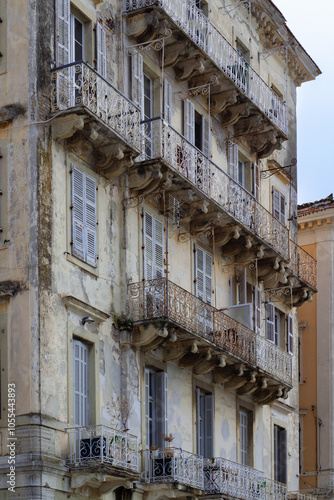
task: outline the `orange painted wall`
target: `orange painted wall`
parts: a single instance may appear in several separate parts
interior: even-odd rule
[[[299,387],[299,405],[300,409],[307,410],[306,414],[302,416],[303,426],[303,455],[302,468],[300,476],[300,489],[317,487],[317,475],[313,473],[317,468],[317,424],[315,419],[317,410],[317,294],[314,294],[312,302],[305,302],[299,309],[298,313],[299,322],[302,321],[308,322],[306,328],[302,331],[301,354],[301,379]],[[302,246],[304,249],[316,259],[316,244]],[[306,476],[305,473],[312,473]],[[314,404],[314,410],[311,409]]]

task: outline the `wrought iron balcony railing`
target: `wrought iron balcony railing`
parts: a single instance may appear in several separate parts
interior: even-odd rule
[[[238,52],[233,47],[198,8],[193,0],[126,0],[126,10],[130,12],[152,6],[159,6],[169,17],[195,44],[199,46],[218,68],[233,81],[238,88],[285,134],[287,133],[287,118],[286,105],[273,91]]]
[[[138,441],[136,437],[130,434],[113,429],[103,425],[95,425],[97,426],[78,427],[68,429],[70,440],[70,454],[68,462],[71,465],[90,467],[97,465],[103,464],[135,473],[139,473],[139,460]]]
[[[203,457],[187,452],[179,448],[164,448],[166,449],[148,450],[143,451],[144,457],[145,470],[143,474],[144,478],[147,483],[164,483],[170,481],[175,482],[201,490],[203,490],[204,480]]]
[[[317,261],[308,253],[302,248],[292,241],[290,239],[290,262],[289,267],[293,273],[303,281],[309,285],[316,290],[317,284]]]
[[[174,283],[164,278],[129,284],[128,296],[129,302],[129,315],[133,322],[160,320],[168,320],[182,328],[215,344],[226,352],[252,366],[257,367],[280,381],[292,385],[292,362],[291,355],[263,337],[203,301]]]
[[[266,481],[264,473],[250,467],[246,466],[221,458],[215,458],[213,459],[205,459],[204,466],[204,489],[206,495],[225,495],[242,500],[266,500]]]
[[[84,107],[110,128],[114,132],[139,152],[141,145],[140,110],[126,97],[85,62],[77,62],[55,69],[52,74],[53,90],[53,94],[51,108],[52,112],[57,112],[73,108]]]
[[[287,500],[315,500],[318,498],[315,496],[310,494],[299,492],[289,492],[287,496]]]
[[[265,499],[268,500],[286,500],[287,498],[287,489],[286,484],[281,483],[273,480],[267,479],[266,478],[265,493]]]
[[[159,118],[156,118],[143,123],[145,139],[142,146],[143,153],[139,159],[161,159],[174,171],[187,180],[194,186],[217,203],[226,213],[246,227],[248,231],[257,236],[277,253],[287,260],[289,259],[289,229],[284,225],[269,212],[246,190],[181,135]]]

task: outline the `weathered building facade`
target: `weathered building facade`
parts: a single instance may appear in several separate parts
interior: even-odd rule
[[[6,0],[0,5],[0,61],[1,235],[0,247],[1,397],[1,498],[53,499],[110,498],[195,498],[206,495],[222,498],[259,499],[288,499],[288,491],[298,491],[298,365],[296,353],[297,308],[316,291],[315,260],[296,245],[296,87],[318,76],[319,69],[287,28],[284,17],[270,0],[219,2],[130,0],[124,3],[110,0]],[[16,410],[15,428],[9,421]]]
[[[334,264],[333,256],[334,240],[334,208],[333,193],[326,198],[318,201],[303,204],[298,207],[298,239],[303,248],[318,261],[317,283],[318,293],[312,303],[305,303],[299,311],[299,343],[300,365],[299,373],[300,393],[300,442],[301,446],[300,475],[300,488],[310,490],[319,498],[334,498],[333,465],[334,461],[333,442],[333,401],[332,394],[333,382],[332,367],[333,361],[334,311],[333,304],[334,296],[333,292]]]

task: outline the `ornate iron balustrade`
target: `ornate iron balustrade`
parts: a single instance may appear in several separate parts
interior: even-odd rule
[[[262,336],[258,335],[257,338],[257,366],[278,379],[292,386],[292,356]]]
[[[128,288],[129,310],[129,315],[133,322],[152,320],[169,320],[177,325],[194,334],[198,335],[222,348],[226,352],[253,366],[257,366],[270,375],[281,381],[290,385],[292,384],[292,364],[291,355],[287,353],[274,344],[228,316],[172,282],[162,278],[135,283],[131,283]]]
[[[203,457],[187,452],[179,448],[167,448],[155,450],[146,450],[143,452],[145,469],[143,475],[147,483],[164,483],[168,481],[172,481],[201,490],[204,489]]]
[[[57,112],[83,106],[95,115],[110,128],[129,143],[133,147],[140,151],[141,145],[140,110],[126,97],[121,92],[108,82],[85,62],[77,62],[55,69],[52,74],[53,92],[51,107],[52,112]]]
[[[281,100],[238,52],[234,48],[214,26],[192,0],[126,0],[126,10],[129,12],[151,6],[158,6],[163,9],[175,24],[202,49],[218,68],[225,73],[248,98],[283,132],[287,134],[287,118],[286,105]]]
[[[265,491],[265,499],[268,500],[286,500],[287,498],[287,491],[286,484],[281,483],[273,480],[267,479],[266,478]]]
[[[99,464],[104,464],[136,473],[139,473],[139,462],[138,441],[136,437],[130,434],[113,429],[103,425],[95,425],[97,426],[78,427],[68,429],[70,437],[70,455],[68,461],[71,465],[91,466]]]
[[[204,463],[204,486],[205,494],[210,495],[224,494],[242,500],[265,500],[266,479],[263,473],[252,468],[221,458],[215,458],[213,459],[206,459]]]
[[[145,140],[140,160],[161,158],[168,166],[213,200],[228,214],[247,228],[250,232],[259,237],[285,259],[289,260],[289,229],[277,219],[258,202],[254,197],[218,166],[211,161],[200,151],[177,132],[158,117],[143,123]]]
[[[298,492],[289,492],[287,496],[287,499],[290,500],[315,500],[318,498],[315,496],[310,494]]]
[[[308,253],[294,242],[290,240],[290,262],[289,267],[293,273],[306,283],[315,289],[316,289],[317,285],[317,261]]]

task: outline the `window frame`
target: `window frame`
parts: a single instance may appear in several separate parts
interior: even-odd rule
[[[196,384],[195,391],[196,422],[196,445],[197,453],[205,458],[209,458],[214,456],[214,432],[215,410],[215,401],[214,392],[206,389]],[[208,428],[211,429],[211,435],[208,437]],[[202,402],[200,398],[204,398],[204,407],[202,407]],[[201,415],[202,408],[204,411],[204,415]],[[203,435],[201,438],[201,430],[203,430]],[[207,421],[209,417],[210,422]]]
[[[279,423],[274,422],[273,425],[273,465],[274,475],[273,473],[274,480],[286,484],[287,482],[287,460],[288,438],[288,433],[286,428]],[[278,434],[279,431],[280,437]]]
[[[168,379],[167,372],[150,366],[144,366],[144,383],[145,405],[145,438],[146,448],[148,449],[154,446],[158,448],[164,448],[165,446],[162,434],[167,435],[168,433]],[[160,401],[160,405],[159,406],[158,394],[159,390],[163,397]],[[154,398],[150,396],[153,383],[154,385]],[[149,421],[152,421],[152,432],[150,432]],[[152,410],[152,417],[150,417],[150,411],[149,404],[151,404]],[[159,410],[161,413],[160,418],[158,414]],[[161,380],[157,380],[159,375]],[[159,419],[160,421],[160,431],[159,428]],[[157,387],[159,383],[161,387]],[[150,441],[154,438],[154,442]]]

